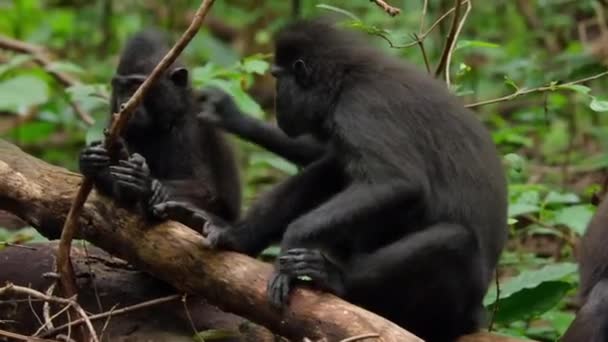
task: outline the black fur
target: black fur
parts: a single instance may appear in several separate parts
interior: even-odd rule
[[[248,141],[255,143],[300,166],[309,164],[322,156],[325,151],[324,146],[310,135],[291,139],[283,131],[269,124],[251,117],[240,110],[230,95],[217,88],[206,88],[199,92],[197,98],[202,109],[197,118],[206,123],[215,125]]]
[[[608,195],[601,202],[580,243],[579,265],[580,275],[579,302],[581,306],[577,313],[576,318],[562,338],[563,342],[576,342],[580,341],[597,342],[603,342],[608,341],[608,248],[605,248],[608,244]]]
[[[281,254],[278,259],[276,273],[269,283],[269,296],[272,303],[281,306],[286,302],[290,289],[299,278],[306,275],[316,285],[384,316],[431,342],[450,341],[477,328],[482,302],[507,236],[507,196],[505,175],[496,149],[486,129],[444,85],[406,63],[382,54],[368,45],[358,34],[337,29],[325,21],[302,21],[289,26],[277,37],[273,73],[277,78],[277,120],[280,127],[290,138],[310,134],[325,144],[325,154],[261,198],[232,229],[218,222],[206,222],[204,232],[210,245],[256,255],[274,239],[281,239]],[[167,211],[184,210],[179,203],[169,202],[156,208]],[[200,224],[205,220],[202,213],[193,211],[192,215]]]
[[[191,88],[187,70],[177,61],[149,91],[131,118],[123,134],[119,160],[110,160],[108,152],[98,142],[86,148],[81,153],[80,168],[83,174],[94,179],[96,187],[101,193],[111,196],[128,206],[138,206],[150,217],[155,217],[150,209],[153,205],[170,200],[185,201],[198,208],[205,209],[229,221],[236,220],[240,209],[240,184],[238,171],[232,150],[223,136],[217,129],[196,119],[196,114],[200,111]],[[120,58],[116,73],[112,81],[111,113],[117,113],[122,105],[127,101],[168,50],[166,39],[161,33],[154,31],[144,31],[134,36],[128,41]]]

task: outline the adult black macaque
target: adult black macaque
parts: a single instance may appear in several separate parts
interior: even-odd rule
[[[238,217],[241,201],[239,176],[233,152],[220,131],[211,125],[203,123],[195,117],[199,110],[190,83],[188,71],[177,61],[147,93],[142,104],[136,109],[123,134],[117,160],[111,160],[110,155],[100,142],[95,142],[83,150],[80,157],[80,170],[86,176],[92,178],[98,191],[116,199],[123,205],[140,208],[149,218],[154,218],[151,208],[155,204],[170,200],[184,201],[198,208],[204,209],[228,221],[233,221]],[[168,51],[167,41],[162,33],[150,30],[135,34],[127,43],[121,55],[117,70],[112,80],[111,113],[117,113],[121,105],[126,102]]]
[[[591,342],[608,342],[608,250],[605,246],[608,246],[608,195],[601,202],[582,239],[579,248],[580,289],[578,294],[580,306],[575,319],[562,338],[562,342],[576,342],[580,341]]]
[[[430,342],[454,341],[456,337],[477,329],[482,311],[482,301],[507,236],[507,199],[505,175],[496,149],[486,129],[443,84],[397,59],[382,54],[368,45],[355,33],[337,29],[328,21],[295,22],[278,35],[275,52],[276,104],[278,125],[290,138],[310,133],[326,144],[326,154],[272,190],[251,207],[246,216],[232,227],[182,203],[169,202],[155,206],[160,215],[180,215],[194,226],[202,226],[209,246],[256,255],[274,239],[281,239],[281,253],[267,291],[272,303],[281,306],[287,302],[290,290],[296,281],[307,275],[317,286],[382,315]]]
[[[201,108],[198,118],[204,123],[217,126],[243,139],[256,144],[300,166],[304,166],[321,157],[325,151],[325,146],[310,135],[293,138],[288,137],[285,133],[276,127],[251,117],[240,110],[230,95],[219,88],[210,87],[199,91],[196,96]]]

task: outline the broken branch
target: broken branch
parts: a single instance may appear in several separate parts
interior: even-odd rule
[[[77,313],[81,316],[89,332],[91,340],[94,342],[100,342],[93,327],[91,322],[88,317],[86,313],[75,300],[46,295],[46,294],[40,292],[33,289],[8,283],[4,287],[0,288],[0,295],[8,293],[21,294],[40,299],[47,302],[52,302],[61,304],[73,307]]]
[[[380,0],[371,0],[369,1],[373,2],[391,16],[395,16],[399,14],[401,10],[399,8],[389,5],[386,1]]]

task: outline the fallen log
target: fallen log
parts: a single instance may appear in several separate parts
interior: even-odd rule
[[[103,341],[173,341],[193,342],[192,336],[197,332],[234,337],[221,340],[227,342],[277,342],[279,338],[266,329],[233,314],[223,312],[199,297],[191,296],[184,298],[176,292],[174,288],[160,281],[91,245],[85,248],[75,246],[72,256],[79,290],[78,303],[89,315],[95,329]],[[57,242],[9,246],[0,251],[0,287],[7,282],[53,295],[59,293],[57,289],[47,292],[54,285],[54,279],[42,276],[54,270]],[[67,327],[61,327],[69,323],[65,312],[52,320],[54,328],[40,329],[43,324],[38,320],[44,318],[42,301],[28,300],[26,295],[0,295],[0,329],[30,337],[38,331],[37,337],[52,338],[58,334],[67,334]],[[49,314],[50,318],[63,308],[53,305]]]
[[[94,193],[89,198],[79,219],[81,238],[89,241],[110,253],[128,261],[139,268],[164,281],[181,291],[200,295],[221,309],[244,317],[294,341],[301,341],[305,338],[331,342],[366,334],[377,334],[383,342],[405,342],[421,340],[393,323],[368,311],[348,303],[330,294],[300,288],[294,291],[289,309],[282,313],[269,306],[266,299],[266,283],[272,271],[272,266],[244,255],[230,252],[209,251],[202,246],[202,237],[192,230],[176,222],[165,222],[151,227],[146,225],[138,216],[115,206],[112,201]],[[0,208],[15,214],[36,228],[42,234],[51,239],[58,238],[72,200],[82,180],[81,176],[65,169],[51,165],[25,153],[10,143],[0,140]],[[487,334],[476,334],[462,338],[462,342],[483,342],[490,341],[513,342],[518,340]],[[366,339],[372,341],[380,339],[375,338]]]

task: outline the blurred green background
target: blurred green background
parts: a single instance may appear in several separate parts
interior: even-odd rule
[[[496,288],[491,288],[484,303],[493,314],[494,330],[510,335],[552,342],[563,333],[573,318],[572,297],[578,284],[575,261],[576,245],[595,209],[590,200],[601,189],[608,161],[607,78],[599,78],[574,86],[559,86],[566,82],[601,74],[608,59],[608,27],[604,17],[605,1],[577,0],[498,0],[474,2],[457,42],[450,65],[452,89],[470,104],[542,87],[546,89],[473,109],[491,130],[504,159],[510,183],[510,240],[499,269],[500,297],[497,303]],[[108,116],[109,83],[119,50],[126,38],[137,30],[151,26],[165,28],[175,40],[187,26],[199,2],[195,1],[125,0],[0,0],[0,137],[49,162],[76,171],[78,151],[91,140],[100,138]],[[273,81],[266,74],[271,58],[273,33],[296,14],[306,17],[332,13],[352,27],[368,32],[377,46],[425,68],[425,63],[414,35],[421,36],[431,69],[437,65],[451,20],[449,16],[426,35],[433,23],[453,6],[453,1],[430,0],[423,17],[423,1],[388,1],[402,12],[393,18],[369,1],[259,0],[217,0],[203,28],[184,53],[196,86],[216,85],[230,92],[244,111],[258,118],[273,120]],[[246,204],[266,187],[297,171],[295,166],[248,143],[233,139],[241,163]],[[15,243],[44,239],[18,220],[0,211],[0,241]],[[8,37],[29,44],[23,49],[7,48]],[[58,73],[70,78],[62,81],[56,77]]]

